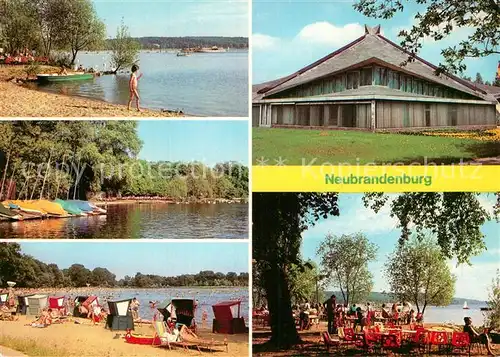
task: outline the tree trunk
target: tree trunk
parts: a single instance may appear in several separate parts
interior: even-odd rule
[[[72,50],[72,59],[70,65],[71,66],[72,66],[76,63],[75,62],[78,52],[78,50]]]
[[[284,273],[276,265],[263,274],[267,299],[270,315],[270,323],[272,334],[270,343],[281,348],[286,348],[301,342],[300,338],[298,334],[293,316],[291,305],[291,299],[286,277]]]
[[[52,151],[49,156],[49,157],[47,165],[47,169],[45,173],[43,182],[40,194],[40,200],[42,199],[46,181],[49,171],[50,167],[50,163],[52,155]]]
[[[7,158],[7,160],[3,175],[2,181],[0,189],[0,202],[2,199],[3,189],[5,180],[8,167],[10,159],[11,153],[10,149]]]

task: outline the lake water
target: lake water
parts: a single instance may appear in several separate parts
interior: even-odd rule
[[[133,204],[109,205],[107,215],[101,216],[79,217],[11,222],[0,222],[0,238],[92,238],[111,239],[118,238],[181,239],[185,238],[194,239],[220,238],[231,239],[248,239],[248,204],[162,204],[147,203],[145,204]]]
[[[484,324],[485,312],[480,311],[480,307],[487,307],[486,303],[482,304],[473,304],[471,303],[468,310],[464,310],[462,305],[451,305],[444,307],[427,307],[425,312],[424,319],[425,323],[453,323],[459,325],[464,325],[463,317],[471,317],[474,326],[480,326]]]
[[[202,320],[202,314],[204,310],[208,313],[207,325],[211,327],[214,316],[212,306],[218,302],[233,300],[242,300],[240,313],[248,326],[249,308],[249,295],[247,287],[229,288],[193,288],[175,288],[153,289],[130,289],[102,291],[94,289],[89,289],[83,293],[81,291],[76,294],[69,294],[65,291],[48,294],[56,296],[70,295],[74,298],[78,295],[93,295],[98,296],[100,304],[105,306],[106,300],[117,300],[136,297],[140,303],[139,315],[142,319],[151,320],[157,309],[149,307],[149,301],[156,301],[160,302],[177,298],[194,299],[198,300],[198,305],[195,315],[196,322],[200,324]]]
[[[204,116],[248,116],[248,51],[238,51],[222,53],[199,53],[177,58],[176,53],[142,51],[139,57],[140,72],[144,74],[139,83],[139,90],[141,98],[141,105],[146,108],[159,110],[163,109],[174,110],[181,109],[185,114]],[[52,92],[75,95],[102,100],[118,104],[128,104],[129,90],[128,86],[129,74],[97,76],[94,80],[55,83],[46,85],[39,85],[40,89]],[[99,52],[97,53],[80,53],[77,58],[78,62],[86,68],[92,67],[101,70],[110,70],[110,52]]]

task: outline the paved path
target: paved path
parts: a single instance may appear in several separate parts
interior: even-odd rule
[[[28,357],[28,356],[22,353],[2,346],[0,346],[0,357]]]

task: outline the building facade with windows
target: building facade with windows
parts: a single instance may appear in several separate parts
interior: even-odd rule
[[[495,97],[486,90],[470,82],[446,73],[436,74],[437,67],[416,56],[413,61],[408,61],[409,54],[401,47],[381,35],[379,26],[372,28],[365,25],[365,34],[347,45],[291,75],[272,81],[253,86],[252,115],[253,126],[271,127],[296,127],[347,128],[363,130],[396,130],[444,127],[494,127],[496,122]]]

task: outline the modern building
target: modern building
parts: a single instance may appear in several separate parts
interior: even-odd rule
[[[365,25],[365,34],[347,45],[290,75],[273,81],[253,86],[253,101],[252,120],[254,126],[269,127],[296,127],[345,128],[364,130],[400,130],[422,128],[451,127],[494,127],[496,122],[495,97],[492,93],[470,82],[447,73],[436,74],[436,66],[417,56],[411,61],[407,61],[410,55],[404,49],[381,35],[379,26],[372,28]]]

